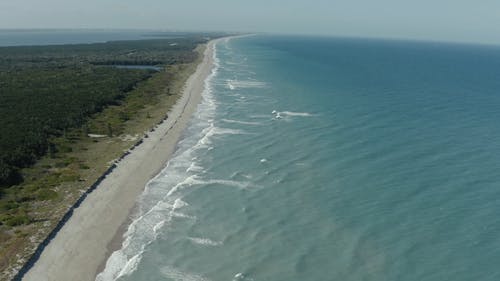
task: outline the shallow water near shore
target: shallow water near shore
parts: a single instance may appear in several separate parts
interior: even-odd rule
[[[498,280],[497,262],[500,258],[500,126],[500,48],[479,46],[397,41],[254,36],[219,41],[216,50],[216,66],[207,80],[203,100],[166,168],[149,183],[139,201],[140,212],[126,233],[124,247],[116,253],[99,280],[461,280]]]

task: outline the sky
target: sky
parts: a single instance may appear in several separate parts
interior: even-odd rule
[[[366,37],[394,38],[443,41],[455,41],[500,44],[500,0],[279,0],[113,0],[0,0],[0,29],[23,28],[61,28],[150,29],[192,31],[229,31],[282,33]]]

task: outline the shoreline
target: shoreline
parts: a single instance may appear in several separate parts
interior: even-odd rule
[[[137,199],[143,191],[146,184],[163,169],[175,150],[177,143],[201,100],[201,95],[205,87],[205,80],[213,69],[213,59],[214,45],[218,39],[207,42],[203,58],[192,75],[186,81],[182,95],[168,113],[169,118],[160,123],[143,138],[138,145],[131,148],[126,157],[122,158],[112,166],[112,171],[101,181],[96,189],[85,195],[83,200],[71,210],[72,216],[66,221],[43,249],[41,253],[25,274],[20,276],[24,280],[95,280],[96,275],[100,272],[111,254],[123,239],[123,234],[136,207]]]

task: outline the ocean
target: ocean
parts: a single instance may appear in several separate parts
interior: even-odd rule
[[[166,168],[148,184],[140,199],[139,214],[128,229],[122,249],[113,254],[97,280],[187,280],[191,281],[336,280],[407,281],[414,280],[500,280],[500,113],[500,47],[421,42],[358,39],[272,36],[261,35],[223,40],[216,45],[216,67],[207,79],[203,100]]]

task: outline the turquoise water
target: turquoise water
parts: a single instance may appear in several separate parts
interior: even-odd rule
[[[128,230],[124,247],[113,254],[99,280],[367,280],[499,280],[500,234],[500,48],[492,47],[397,41],[256,36],[222,41],[216,47],[217,66],[207,81],[204,99],[169,164],[147,187],[140,200],[141,213]]]

